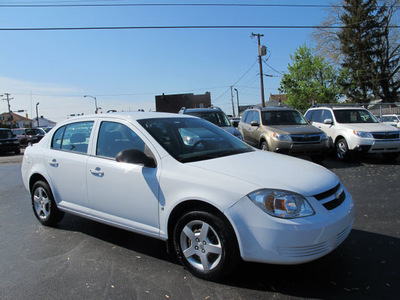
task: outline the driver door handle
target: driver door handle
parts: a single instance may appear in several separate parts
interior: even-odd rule
[[[56,159],[54,159],[48,162],[51,166],[55,167],[59,167],[57,166],[59,165]]]
[[[103,177],[104,176],[104,172],[100,170],[102,169],[99,167],[94,168],[96,169],[90,169],[90,172],[94,175],[99,177]]]

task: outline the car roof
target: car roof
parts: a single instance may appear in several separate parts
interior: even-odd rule
[[[217,108],[189,108],[184,110],[184,113],[193,112],[222,112],[222,110]]]
[[[327,109],[344,110],[367,110],[366,108],[357,106],[337,106],[321,105],[322,106],[317,106],[309,108],[309,110],[322,109]]]
[[[97,119],[101,118],[102,119],[123,119],[129,121],[135,121],[144,119],[165,118],[195,118],[192,116],[173,113],[155,112],[138,112],[116,112],[101,114],[93,114],[73,117],[57,124],[57,127],[59,127],[58,125],[68,124],[75,121],[83,121]]]
[[[270,111],[280,111],[284,110],[289,111],[297,111],[296,109],[289,107],[250,107],[252,108],[248,108],[248,110],[253,110]]]

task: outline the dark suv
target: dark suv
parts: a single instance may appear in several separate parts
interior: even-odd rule
[[[206,120],[214,124],[235,136],[240,139],[242,139],[242,135],[230,122],[228,118],[224,112],[219,108],[214,107],[206,108],[195,108],[187,109],[183,107],[179,112],[181,114],[187,114],[201,118]]]
[[[0,153],[15,152],[13,153],[19,154],[20,152],[20,147],[19,142],[17,138],[10,129],[4,128],[0,128]]]
[[[310,155],[313,161],[320,162],[329,148],[327,135],[321,130],[309,124],[297,110],[290,108],[280,107],[264,108],[256,106],[246,110],[239,124],[238,128],[242,134],[244,141],[255,147],[262,149],[285,154],[298,155]]]
[[[46,132],[42,129],[38,128],[15,128],[17,129],[12,129],[13,133],[18,136],[17,137],[21,146],[23,146],[23,147],[28,145],[28,143],[36,143],[40,141],[44,136]]]

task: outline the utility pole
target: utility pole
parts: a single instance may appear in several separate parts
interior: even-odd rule
[[[261,95],[261,99],[262,107],[265,107],[264,84],[263,81],[262,60],[262,56],[266,55],[266,50],[265,46],[262,46],[260,42],[260,38],[265,35],[261,34],[256,34],[252,33],[251,36],[251,38],[257,36],[258,40],[258,47],[259,53],[258,57],[259,61],[260,75]]]
[[[1,100],[7,101],[8,105],[8,110],[11,115],[10,102],[9,104],[10,100],[14,99],[15,98],[10,98],[10,94],[8,93],[3,93],[5,94],[0,96],[6,96],[6,98]]]
[[[238,89],[234,88],[235,92],[236,90],[237,101],[237,105],[238,117],[240,117],[240,111],[239,100],[239,96]]]
[[[233,89],[232,91],[233,87],[234,86],[230,86],[231,94],[232,109],[233,113],[233,117],[235,117],[235,112],[233,98]]]

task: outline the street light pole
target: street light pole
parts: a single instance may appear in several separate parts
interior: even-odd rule
[[[36,111],[37,123],[37,127],[39,127],[39,119],[38,108],[39,102],[37,102],[36,105]]]
[[[97,98],[93,96],[89,95],[84,95],[85,99],[87,97],[93,98],[95,101],[95,114],[99,113],[98,112],[98,108],[99,109],[97,105]]]
[[[235,88],[233,89],[236,91],[237,101],[237,109],[238,113],[237,116],[240,117],[240,113],[239,98],[239,94],[237,89]]]

